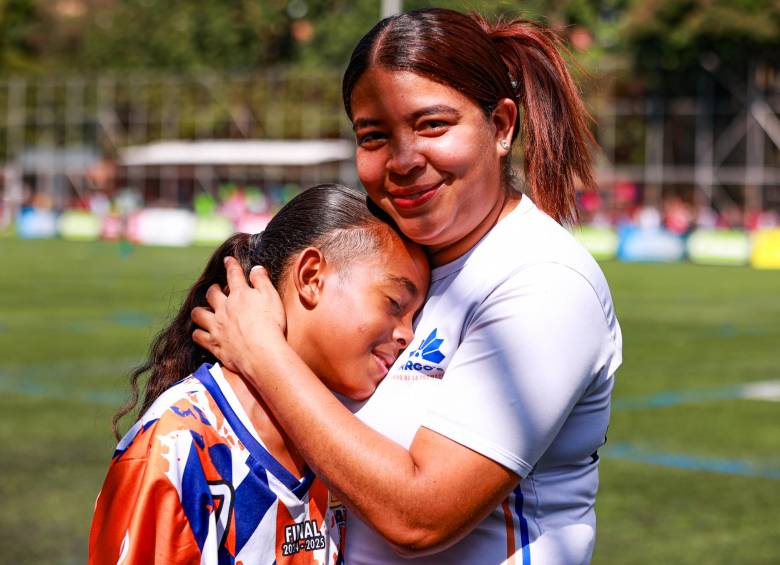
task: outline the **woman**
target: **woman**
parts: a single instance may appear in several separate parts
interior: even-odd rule
[[[606,281],[594,260],[559,223],[575,219],[575,176],[592,188],[587,115],[551,32],[525,21],[488,23],[481,18],[433,8],[383,20],[358,43],[343,79],[343,98],[357,138],[356,162],[359,176],[371,199],[387,212],[410,239],[426,246],[433,268],[428,300],[415,323],[416,337],[356,417],[341,405],[283,340],[284,313],[262,271],[256,271],[249,289],[233,262],[227,262],[230,297],[213,287],[207,295],[213,311],[196,307],[194,339],[252,382],[310,465],[351,511],[347,529],[347,562],[387,564],[401,555],[437,554],[419,560],[428,563],[588,563],[594,545],[598,449],[605,441],[613,376],[621,361],[621,336]],[[518,138],[522,144],[526,184],[535,202],[518,191],[510,163],[511,145]],[[249,313],[259,307],[276,310],[275,321]]]
[[[205,293],[212,284],[225,286],[224,260],[229,254],[239,259],[243,278],[254,264],[263,263],[282,297],[287,316],[287,343],[314,369],[328,388],[355,401],[368,397],[412,336],[411,318],[421,305],[430,272],[421,249],[400,237],[381,212],[371,213],[362,193],[336,185],[323,185],[306,190],[284,207],[260,235],[237,234],[228,239],[213,255],[173,321],[152,344],[149,360],[132,375],[134,398],[114,418],[114,425],[137,404],[139,376],[149,373],[139,420],[119,443],[97,503],[90,536],[90,563],[343,563],[343,509],[329,499],[327,490],[313,476],[294,445],[239,374],[213,364],[214,358],[191,341],[190,309],[206,304]]]

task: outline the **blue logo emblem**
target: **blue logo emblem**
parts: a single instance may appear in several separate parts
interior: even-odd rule
[[[410,355],[410,360],[414,358],[421,358],[432,363],[439,363],[446,357],[439,349],[443,342],[443,339],[437,337],[437,329],[434,329]]]

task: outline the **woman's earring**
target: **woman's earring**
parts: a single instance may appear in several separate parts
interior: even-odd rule
[[[510,148],[510,143],[506,140],[501,140],[500,143],[501,148],[505,150],[511,149]]]

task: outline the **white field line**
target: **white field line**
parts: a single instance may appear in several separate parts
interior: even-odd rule
[[[776,380],[772,381],[763,381],[746,384],[740,387],[740,397],[746,399],[751,399],[769,401],[780,402],[780,380]]]

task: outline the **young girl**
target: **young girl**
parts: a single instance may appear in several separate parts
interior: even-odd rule
[[[89,563],[342,563],[344,512],[329,497],[258,396],[240,376],[215,363],[215,358],[192,342],[191,308],[204,305],[211,286],[227,287],[223,261],[228,255],[238,258],[247,277],[251,266],[262,264],[284,300],[287,342],[317,373],[331,390],[356,401],[369,397],[412,336],[412,317],[422,304],[430,272],[421,248],[401,238],[379,210],[370,211],[364,194],[335,184],[311,188],[289,202],[259,235],[234,234],[214,253],[171,324],[161,332],[151,347],[149,360],[132,375],[134,399],[114,417],[114,425],[137,404],[139,376],[149,373],[139,419],[119,442],[96,505],[90,537]]]

